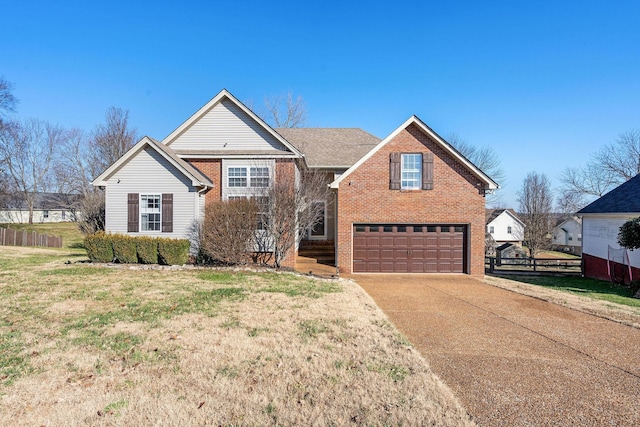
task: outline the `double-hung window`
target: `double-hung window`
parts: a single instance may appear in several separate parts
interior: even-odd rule
[[[269,187],[269,167],[250,167],[250,187]]]
[[[422,154],[402,154],[401,163],[401,189],[421,189],[422,171]]]
[[[228,167],[228,187],[247,187],[247,167]]]
[[[141,231],[161,231],[161,197],[159,194],[153,195],[146,195],[141,195],[140,217]]]

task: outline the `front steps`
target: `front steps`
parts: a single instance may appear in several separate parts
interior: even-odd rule
[[[335,266],[335,249],[333,240],[302,240],[299,245],[298,254],[300,256],[316,259],[318,264],[321,264]]]

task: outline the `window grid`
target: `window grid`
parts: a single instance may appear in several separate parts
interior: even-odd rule
[[[402,154],[401,169],[401,189],[421,189],[422,156],[421,154]]]
[[[140,202],[141,210],[141,231],[161,231],[161,209],[160,205],[161,195],[141,195],[141,204]]]
[[[228,167],[228,187],[247,187],[247,168],[243,167]]]
[[[269,167],[251,167],[250,170],[250,187],[269,187]]]

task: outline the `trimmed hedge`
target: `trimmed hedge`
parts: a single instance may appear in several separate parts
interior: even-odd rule
[[[189,240],[185,239],[158,238],[158,248],[159,260],[161,264],[170,265],[182,265],[186,263],[188,259],[190,246]]]
[[[97,233],[86,236],[84,242],[88,257],[93,262],[112,262],[154,264],[159,263],[167,265],[182,265],[187,263],[189,255],[190,242],[186,239],[157,238],[145,236],[132,236],[117,234],[107,234],[101,231]]]
[[[101,231],[97,233],[85,236],[84,243],[89,259],[93,262],[112,262],[114,258],[113,247],[111,241],[110,236]]]
[[[113,247],[113,251],[115,260],[120,263],[127,263],[129,264],[138,262],[138,257],[136,247],[136,238],[130,236],[118,234],[110,235]]]
[[[138,262],[142,264],[158,264],[158,245],[157,238],[143,236],[135,238],[135,240],[138,259]]]

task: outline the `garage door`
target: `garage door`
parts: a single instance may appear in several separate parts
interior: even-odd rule
[[[367,224],[354,226],[353,245],[353,272],[413,273],[465,273],[466,235],[466,225],[383,225]]]

